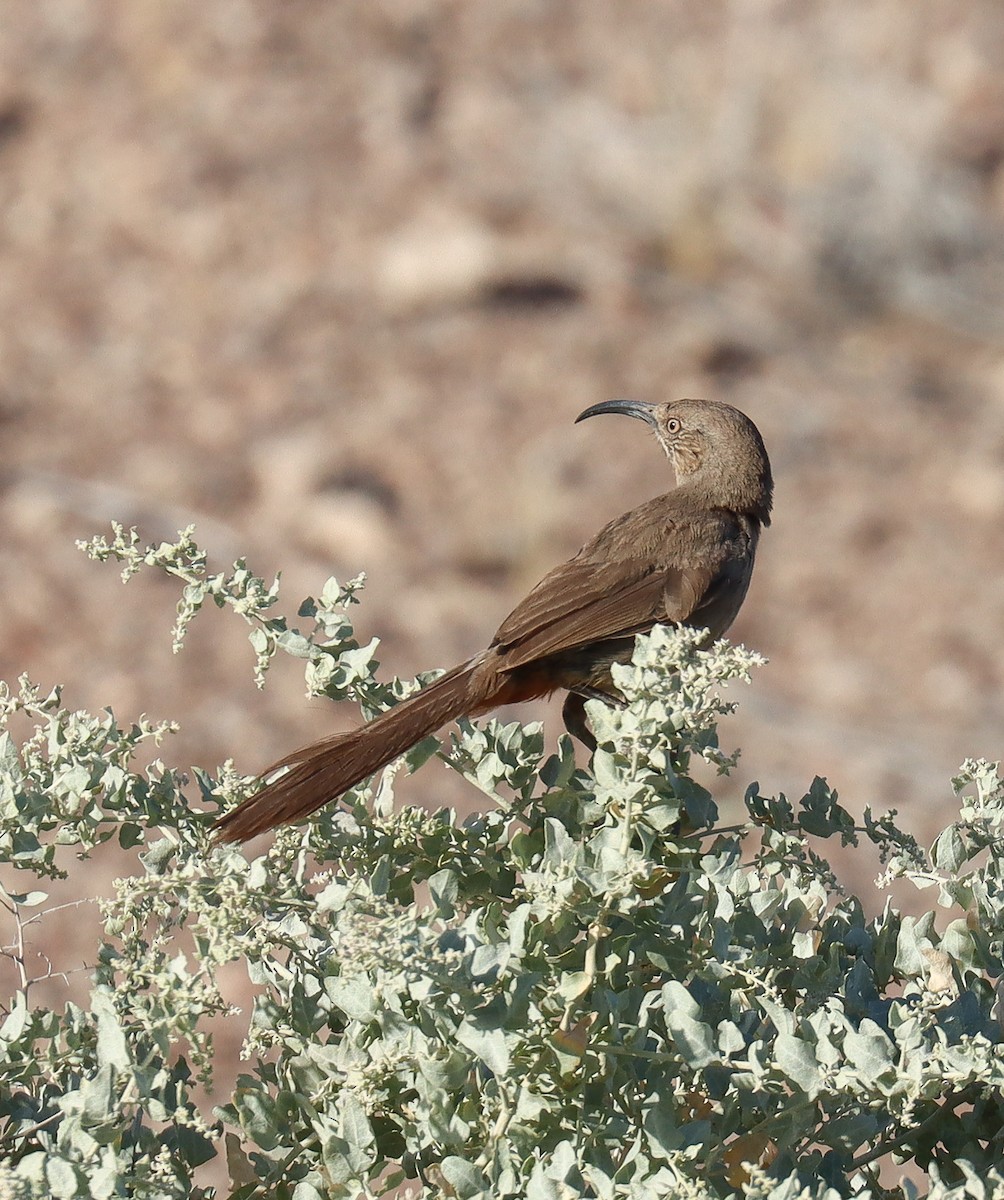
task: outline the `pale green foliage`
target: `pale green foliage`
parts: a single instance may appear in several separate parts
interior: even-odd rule
[[[9,736],[0,741],[0,842],[8,947],[21,982],[0,1023],[0,1115],[4,1119],[0,1196],[199,1197],[199,1164],[224,1155],[234,1196],[296,1200],[387,1195],[404,1184],[414,1196],[537,1200],[749,1196],[772,1200],[880,1194],[875,1164],[889,1154],[927,1169],[937,1198],[997,1195],[1004,1125],[1002,1031],[994,994],[1004,943],[1004,790],[992,765],[967,762],[954,784],[962,812],[927,853],[888,816],[856,823],[821,779],[795,804],[747,789],[743,821],[722,827],[713,794],[694,778],[698,759],[724,774],[735,764],[717,745],[722,685],[746,676],[756,656],[723,643],[704,651],[697,633],[657,628],[616,677],[628,707],[589,706],[600,746],[592,762],[563,735],[547,757],[540,726],[463,722],[441,754],[487,798],[474,818],[395,805],[389,771],[375,794],[362,787],[303,828],[281,831],[267,852],[209,851],[209,819],[254,786],[231,767],[195,777],[208,814],[191,812],[178,776],[158,763],[136,769],[135,752],[167,729],[69,713],[24,682],[0,704],[5,722],[20,712],[36,728],[17,752]],[[178,636],[207,596],[249,621],[259,677],[278,648],[305,659],[309,690],[358,701],[369,714],[407,694],[413,684],[374,681],[374,645],[358,646],[346,611],[360,585],[331,583],[299,612],[313,624],[304,634],[269,613],[277,592],[245,568],[210,576],[190,533],[150,551],[117,529],[113,541],[91,543],[93,556],[164,569],[185,581]],[[90,1006],[53,1012],[32,1004],[25,946],[47,902],[44,881],[112,836],[138,852],[137,870],[103,906],[105,943],[95,951]],[[257,992],[238,1088],[213,1114],[200,1114],[191,1088],[213,1065],[206,1021],[225,1011],[214,973],[232,959],[244,962]],[[814,846],[831,839],[879,846],[887,882],[902,877],[933,891],[944,915],[865,917],[861,900],[843,893]],[[438,748],[432,738],[407,757],[413,769]]]

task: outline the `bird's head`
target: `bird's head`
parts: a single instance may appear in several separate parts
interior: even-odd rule
[[[766,525],[770,522],[773,486],[770,464],[760,433],[751,420],[733,406],[721,402],[696,399],[683,399],[654,403],[633,400],[615,399],[593,405],[578,416],[576,422],[605,413],[623,414],[643,420],[652,428],[670,460],[680,485],[689,484],[704,491],[716,505],[747,513]]]

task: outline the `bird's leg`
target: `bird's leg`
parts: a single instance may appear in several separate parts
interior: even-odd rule
[[[562,718],[568,733],[577,739],[592,753],[597,749],[597,741],[586,723],[585,702],[588,699],[598,700],[610,706],[620,708],[626,707],[626,701],[621,697],[601,689],[587,686],[582,686],[568,691],[563,705]]]
[[[583,744],[591,754],[597,747],[596,740],[587,726],[584,705],[584,699],[579,693],[568,691],[562,709],[562,719],[568,733]]]

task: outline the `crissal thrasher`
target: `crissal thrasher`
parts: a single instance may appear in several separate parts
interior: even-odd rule
[[[747,593],[761,526],[769,525],[772,500],[771,468],[759,431],[745,415],[725,403],[688,399],[654,404],[619,399],[595,404],[576,419],[615,412],[647,421],[673,464],[678,486],[611,521],[570,560],[551,571],[507,617],[486,649],[356,731],[330,736],[275,763],[262,777],[287,769],[216,824],[217,842],[240,842],[285,823],[302,819],[371,775],[449,721],[566,689],[563,718],[568,729],[593,749],[596,744],[585,724],[585,699],[622,703],[611,682],[611,663],[630,661],[636,635],[659,623],[681,623],[706,629],[716,639],[730,627]]]

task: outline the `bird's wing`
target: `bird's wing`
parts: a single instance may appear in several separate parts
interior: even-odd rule
[[[562,651],[610,638],[628,637],[651,627],[656,622],[683,622],[696,610],[717,573],[707,566],[684,569],[641,560],[592,561],[577,557],[551,571],[502,623],[491,645],[501,652],[499,666],[506,671]]]

